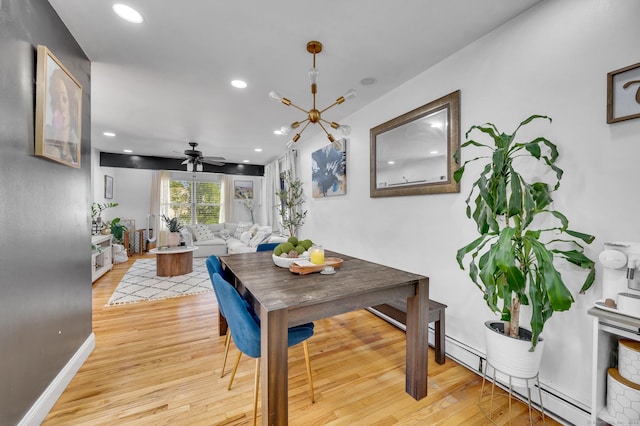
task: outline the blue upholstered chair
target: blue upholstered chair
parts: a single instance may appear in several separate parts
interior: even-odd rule
[[[277,243],[263,243],[258,245],[256,249],[257,252],[266,251],[271,251],[275,249],[275,248],[279,243],[275,242]]]
[[[206,265],[209,273],[216,297],[218,301],[218,306],[221,314],[226,320],[226,316],[223,309],[216,289],[213,285],[213,275],[217,273],[221,276],[224,276],[221,264],[218,257],[214,255],[211,256],[206,259]],[[221,372],[221,378],[224,376],[227,359],[231,341],[231,334],[228,327],[225,336],[225,349],[222,369]]]
[[[220,274],[214,273],[212,279],[214,288],[216,292],[221,309],[225,312],[227,321],[232,333],[235,344],[241,352],[236,361],[229,384],[230,390],[242,353],[256,359],[254,398],[254,426],[256,421],[260,371],[261,339],[260,325],[251,314],[245,301],[233,286],[226,281]],[[312,403],[315,401],[307,341],[314,333],[313,322],[288,329],[288,346],[290,347],[302,342],[304,350]]]

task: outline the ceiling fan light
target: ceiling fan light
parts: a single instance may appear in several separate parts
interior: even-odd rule
[[[196,165],[196,169],[198,172],[202,172],[203,170],[203,164],[201,163],[197,163]]]
[[[187,165],[187,170],[188,172],[192,172],[193,170],[193,164],[192,162],[188,162]]]

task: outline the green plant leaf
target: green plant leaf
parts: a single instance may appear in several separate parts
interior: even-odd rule
[[[508,210],[508,216],[510,217],[518,215],[522,213],[523,207],[522,184],[520,177],[516,172],[511,169],[511,178],[510,185],[511,193],[509,201]]]
[[[595,240],[595,236],[567,229],[566,228],[565,232],[570,235],[576,238],[578,238],[588,244],[590,244]]]

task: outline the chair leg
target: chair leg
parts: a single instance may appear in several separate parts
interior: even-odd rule
[[[315,401],[314,389],[311,370],[308,343],[306,339],[304,342],[303,340],[303,345],[305,357],[307,373],[310,389],[312,403],[316,402]]]
[[[223,364],[221,374],[221,378],[224,376],[225,368],[231,341],[231,333],[229,329],[227,329],[227,332],[225,336],[225,350]]]
[[[260,358],[256,358],[255,375],[254,382],[254,404],[253,421],[253,425],[256,426],[257,418],[258,395],[259,394],[260,372]]]
[[[230,379],[228,390],[231,390],[232,384],[242,355],[242,353],[243,352],[239,351],[238,356],[235,363]]]

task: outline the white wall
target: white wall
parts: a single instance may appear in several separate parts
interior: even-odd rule
[[[431,297],[448,305],[446,334],[484,353],[483,322],[492,316],[466,272],[459,269],[455,260],[456,250],[476,238],[475,227],[465,215],[465,204],[472,178],[463,180],[459,194],[394,197],[373,199],[369,197],[369,130],[377,125],[456,90],[461,90],[461,137],[472,125],[492,122],[501,130],[511,133],[520,121],[532,114],[550,115],[553,119],[551,126],[539,120],[528,135],[543,135],[558,145],[561,156],[558,165],[566,171],[554,207],[568,216],[572,228],[595,235],[597,239],[586,251],[595,261],[605,241],[622,240],[640,241],[640,226],[637,220],[640,147],[640,118],[611,125],[606,124],[606,73],[640,61],[638,53],[640,2],[633,0],[548,0],[342,121],[353,128],[347,156],[347,196],[311,199],[311,153],[328,143],[325,137],[302,138],[299,143],[300,169],[307,196],[308,219],[300,234],[330,249],[429,276]],[[567,272],[565,276],[576,300],[572,311],[555,314],[545,327],[544,336],[547,341],[540,380],[589,408],[591,382],[592,318],[585,313],[601,293],[601,274],[599,270],[596,285],[586,296],[576,295],[581,283]],[[474,152],[463,151],[463,160],[473,158]]]
[[[102,213],[103,220],[110,220],[115,217],[135,220],[136,229],[142,229],[147,228],[147,216],[150,212],[150,191],[153,171],[141,169],[130,169],[99,166],[99,152],[95,149],[92,154],[92,182],[93,191],[92,198],[94,202],[105,203],[113,202],[120,204],[116,207],[107,209]],[[104,175],[113,176],[113,199],[104,199]]]

